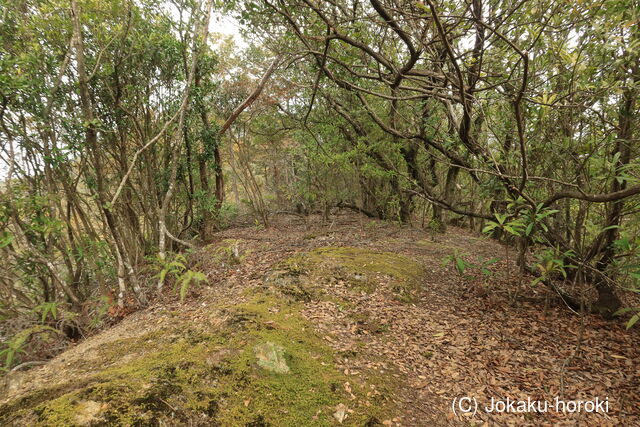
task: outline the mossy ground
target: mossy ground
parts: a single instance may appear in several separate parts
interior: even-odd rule
[[[302,299],[313,298],[315,292],[322,291],[321,287],[313,286],[325,280],[341,280],[358,290],[370,293],[377,289],[383,277],[391,278],[391,287],[396,299],[405,302],[411,302],[415,300],[424,273],[422,267],[414,261],[404,256],[388,252],[377,252],[362,248],[348,247],[324,247],[290,257],[280,265],[280,273],[284,272],[291,276],[306,276],[306,280],[286,280],[285,286],[294,296],[298,295]],[[281,273],[279,281],[283,282]]]
[[[131,314],[117,325],[76,344],[45,365],[0,377],[0,425],[135,425],[278,426],[339,425],[332,415],[342,403],[347,409],[344,425],[440,426],[465,424],[461,418],[451,418],[451,400],[472,390],[480,401],[490,397],[485,378],[492,378],[492,388],[551,399],[558,388],[558,355],[565,354],[567,333],[588,327],[583,357],[576,358],[565,384],[567,396],[581,396],[595,385],[611,382],[611,411],[604,420],[599,414],[580,414],[579,418],[538,417],[527,425],[557,424],[604,425],[638,425],[639,411],[626,396],[625,391],[638,389],[638,340],[608,322],[599,323],[567,313],[562,302],[546,316],[540,316],[540,305],[526,303],[514,309],[507,298],[513,284],[496,280],[482,296],[442,260],[456,251],[487,260],[505,249],[493,240],[482,240],[455,228],[446,235],[433,235],[425,245],[425,232],[407,227],[381,226],[346,217],[329,226],[314,225],[314,221],[260,231],[259,237],[253,225],[219,234],[239,242],[239,256],[250,253],[244,261],[233,265],[211,256],[218,246],[234,247],[223,240],[189,255],[190,268],[206,272],[209,281],[181,303],[169,292],[148,308]],[[290,374],[273,374],[258,366],[254,348],[265,341],[283,348]],[[409,305],[398,302],[397,288],[408,282],[420,287],[417,300]],[[514,414],[500,418],[476,417],[476,424],[523,425],[522,416]],[[496,363],[522,375],[496,375]],[[529,298],[540,297],[530,286],[522,293]],[[513,310],[519,312],[506,325],[503,316]],[[516,342],[507,338],[506,330],[524,338]],[[614,347],[619,358],[602,358]],[[602,369],[594,369],[592,361],[597,359]],[[311,232],[321,237],[302,238]]]
[[[384,397],[385,379],[375,378],[360,383],[336,369],[333,350],[313,332],[311,325],[300,315],[301,304],[265,291],[242,305],[217,308],[226,314],[224,323],[216,328],[179,322],[142,336],[115,341],[103,347],[89,363],[96,372],[82,381],[57,387],[0,407],[0,423],[41,426],[78,425],[126,425],[327,426],[336,424],[333,414],[338,404],[344,404],[351,410],[344,425],[374,425],[390,416],[393,409]],[[253,349],[257,343],[271,342],[284,348],[290,374],[274,374],[258,367]],[[350,382],[350,393],[345,392],[344,384]]]

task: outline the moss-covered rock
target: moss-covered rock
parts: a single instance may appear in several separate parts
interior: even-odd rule
[[[416,298],[424,272],[422,267],[414,261],[404,256],[388,252],[378,252],[362,248],[348,247],[322,247],[309,252],[295,255],[288,258],[275,269],[268,278],[278,286],[283,293],[293,296],[299,300],[308,301],[322,291],[321,283],[336,280],[347,284],[354,289],[370,293],[377,289],[380,283],[386,279],[391,279],[391,288],[398,300],[405,302],[412,302]]]
[[[334,351],[314,332],[311,326],[300,313],[301,303],[283,301],[280,297],[264,293],[240,305],[216,308],[227,319],[215,327],[172,319],[169,325],[149,333],[104,344],[87,357],[82,368],[86,374],[81,378],[73,379],[75,366],[68,366],[69,372],[58,372],[62,376],[67,375],[69,379],[51,387],[46,386],[0,406],[0,424],[39,426],[110,425],[196,425],[327,426],[335,424],[335,408],[342,404],[350,409],[344,425],[361,425],[391,416],[394,410],[382,391],[390,385],[385,378],[363,377],[360,381],[336,368]],[[260,368],[255,349],[264,343],[270,343],[289,370],[288,374],[276,373]],[[350,382],[350,393],[346,392],[343,385]]]
[[[256,356],[258,366],[262,367],[268,371],[283,374],[289,374],[290,369],[286,362],[284,348],[271,342],[265,342],[254,346],[254,352]]]

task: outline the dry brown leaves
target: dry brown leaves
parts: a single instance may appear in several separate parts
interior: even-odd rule
[[[311,218],[306,223],[296,218],[281,219],[271,229],[259,231],[250,226],[234,228],[219,234],[219,239],[243,239],[243,249],[249,253],[241,264],[206,271],[213,287],[179,308],[183,315],[214,322],[218,315],[207,311],[207,300],[213,298],[231,303],[243,299],[247,289],[265,286],[262,279],[273,265],[292,254],[324,246],[356,246],[406,255],[421,263],[427,272],[419,301],[406,305],[394,299],[383,276],[378,290],[371,294],[355,291],[338,280],[327,284],[326,292],[336,298],[306,303],[304,314],[336,352],[338,364],[354,381],[344,385],[346,391],[371,376],[387,375],[398,385],[394,391],[371,389],[371,394],[391,393],[385,397],[396,402],[401,412],[397,418],[382,421],[384,425],[430,426],[447,425],[562,425],[640,425],[640,375],[638,364],[640,353],[638,330],[626,331],[621,323],[607,322],[593,316],[585,316],[584,337],[580,352],[563,368],[575,349],[581,319],[561,305],[554,306],[545,314],[540,290],[524,288],[520,305],[510,306],[508,296],[514,285],[514,267],[503,262],[494,266],[499,272],[482,282],[461,278],[451,267],[442,265],[443,258],[455,251],[461,251],[485,259],[504,256],[504,247],[459,229],[450,229],[445,236],[429,236],[421,230],[374,222],[354,216],[340,216],[330,223],[322,224],[319,218]],[[552,410],[545,413],[487,414],[481,410],[473,418],[452,413],[452,400],[463,396],[475,397],[481,409],[493,399],[530,399],[553,402],[556,397],[565,400],[608,398],[610,411],[605,414],[566,414]],[[338,419],[349,413],[338,407]]]

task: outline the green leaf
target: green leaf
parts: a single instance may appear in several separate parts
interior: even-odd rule
[[[197,281],[195,282],[200,282],[208,280],[205,274],[200,272],[193,272],[193,280]]]
[[[640,313],[637,313],[629,320],[626,326],[626,329],[629,329],[636,323],[640,320]]]
[[[526,236],[529,236],[531,233],[533,229],[534,225],[534,223],[530,223],[527,227],[525,232]]]
[[[7,246],[12,243],[13,239],[13,235],[5,231],[0,239],[0,248],[6,247]]]
[[[554,210],[548,210],[541,214],[539,214],[537,215],[537,219],[540,220],[545,218],[548,216],[556,213],[560,211],[558,210],[552,209]]]
[[[514,228],[510,226],[506,225],[505,227],[504,225],[504,230],[508,232],[513,235],[518,236],[520,236],[520,232]]]
[[[631,307],[628,307],[620,309],[614,313],[614,316],[618,316],[629,312],[632,311],[637,310],[637,308]]]
[[[612,225],[607,227],[606,227],[602,229],[602,231],[606,231],[612,229],[620,228],[620,226],[618,225]]]
[[[177,261],[173,261],[168,264],[167,263],[167,267],[172,268],[176,270],[182,270],[186,269],[186,265],[181,262]]]
[[[496,223],[491,221],[483,228],[482,232],[485,233],[487,233],[494,230],[494,229],[500,225]]]
[[[189,284],[191,280],[191,276],[183,278],[180,288],[180,292],[179,297],[180,295],[180,301],[183,302],[186,297],[189,288]]]

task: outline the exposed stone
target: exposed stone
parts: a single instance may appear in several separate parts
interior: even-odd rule
[[[92,424],[101,420],[99,415],[102,410],[102,404],[98,402],[91,400],[80,402],[77,406],[75,417],[75,421],[82,426],[87,426]]]
[[[267,342],[265,343],[259,344],[254,347],[254,352],[256,356],[258,365],[264,369],[273,372],[281,374],[286,374],[290,372],[290,369],[286,362],[284,355],[284,349],[280,346],[271,342]]]

